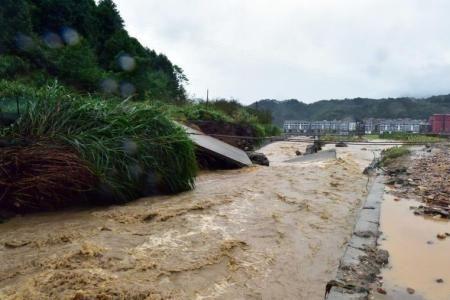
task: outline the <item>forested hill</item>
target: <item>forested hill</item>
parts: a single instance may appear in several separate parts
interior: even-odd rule
[[[185,94],[183,83],[186,79],[181,69],[171,63],[167,57],[141,45],[138,40],[129,36],[124,26],[124,22],[112,0],[75,0],[1,0],[0,11],[0,78],[14,80],[18,79],[39,86],[47,81],[56,79],[77,90],[84,92],[95,92],[100,91],[118,95],[171,101],[184,100]]]
[[[306,104],[295,99],[281,101],[265,99],[254,103],[250,106],[259,110],[269,110],[272,114],[274,123],[281,126],[285,120],[331,120],[352,119],[357,120],[371,117],[378,118],[412,118],[427,119],[432,113],[450,113],[450,95],[442,95],[422,99],[406,98],[372,99],[362,98],[339,100],[326,100],[315,102],[310,104]]]

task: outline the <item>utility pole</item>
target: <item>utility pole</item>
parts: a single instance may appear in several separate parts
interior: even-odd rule
[[[207,89],[206,105],[207,110],[208,109],[209,99],[209,89]]]

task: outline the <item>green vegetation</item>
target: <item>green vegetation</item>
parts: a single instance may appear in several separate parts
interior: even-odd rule
[[[367,141],[367,136],[363,136],[347,135],[348,136],[342,135],[324,135],[320,137],[321,140],[326,141],[337,142],[341,141],[356,142]]]
[[[157,192],[179,192],[193,188],[197,167],[194,146],[186,134],[173,120],[184,122],[211,121],[221,124],[250,126],[255,136],[276,135],[281,131],[272,124],[270,113],[243,106],[234,100],[217,100],[206,103],[187,99],[184,87],[187,80],[181,68],[171,63],[167,57],[143,46],[125,30],[124,23],[112,0],[3,0],[0,6],[0,138],[0,183],[0,208],[54,209],[72,201],[93,201],[122,202]]]
[[[415,142],[419,143],[428,142],[432,143],[433,142],[441,142],[446,140],[444,139],[439,137],[431,136],[420,134],[398,133],[384,133],[379,135],[379,139],[397,140],[409,142]]]
[[[262,110],[270,111],[273,116],[273,123],[279,126],[283,125],[284,120],[343,120],[347,119],[356,120],[361,120],[365,118],[401,118],[428,119],[431,114],[438,113],[450,113],[450,95],[445,95],[441,96],[435,96],[423,99],[405,98],[372,99],[362,98],[339,100],[325,100],[307,104],[294,99],[282,101],[270,100],[262,100],[250,105],[254,108],[257,107]]]
[[[245,107],[234,100],[215,100],[207,104],[203,102],[195,103],[187,99],[184,84],[188,81],[181,68],[171,63],[167,57],[143,46],[125,30],[124,22],[112,0],[16,0],[4,0],[0,8],[0,25],[3,29],[0,33],[0,75],[2,79],[19,81],[32,88],[50,85],[56,80],[65,86],[66,90],[77,95],[89,93],[99,98],[119,98],[154,104],[161,107],[161,111],[181,120],[210,120],[251,125],[261,136],[277,134],[281,132],[272,125],[271,114],[266,111]],[[12,111],[14,100],[2,102],[1,112]]]
[[[369,135],[364,135],[364,138],[368,141],[370,141],[375,140],[380,138],[381,137],[377,134],[367,134]]]
[[[251,150],[260,146],[264,140],[263,138],[277,136],[281,135],[281,129],[270,122],[270,115],[267,119],[267,113],[253,110],[234,101],[216,100],[207,104],[203,102],[190,104],[179,106],[170,106],[169,113],[176,120],[194,125],[207,134],[215,134],[220,139],[228,143],[244,150]],[[228,109],[222,105],[226,102],[234,106],[233,110]],[[226,137],[227,135],[234,137]]]
[[[395,147],[387,149],[382,151],[382,156],[381,165],[383,166],[387,166],[389,165],[398,158],[406,155],[410,154],[410,150],[406,147],[402,146],[398,147]]]
[[[98,184],[92,189],[98,193],[108,193],[108,201],[128,201],[143,195],[146,191],[152,193],[161,189],[168,192],[177,192],[187,190],[193,187],[195,174],[197,169],[193,145],[183,130],[170,121],[158,108],[142,103],[129,103],[86,96],[80,97],[67,92],[63,87],[56,85],[37,90],[32,94],[28,94],[27,86],[1,81],[0,87],[4,89],[8,85],[20,95],[21,87],[27,96],[26,108],[16,123],[3,129],[1,135],[5,141],[26,141],[33,146],[37,144],[52,147],[56,145],[75,151],[88,166],[97,179]],[[2,162],[8,161],[8,157],[2,157]],[[149,186],[153,189],[148,191]]]
[[[102,92],[109,95],[132,96],[138,99],[158,100],[176,103],[185,101],[186,97],[183,85],[186,79],[181,68],[171,63],[167,57],[144,47],[125,30],[124,23],[114,3],[110,0],[101,0],[97,3],[93,0],[3,0],[0,9],[0,74],[2,78],[32,77],[38,75],[43,82],[52,82],[55,78],[79,91]]]
[[[446,140],[443,138],[421,134],[401,133],[384,133],[382,134],[375,134],[359,136],[353,135],[345,136],[329,135],[325,135],[321,136],[321,140],[328,141],[345,141],[354,142],[369,141],[379,139],[391,140],[395,140],[414,143],[426,143],[441,142]]]
[[[195,103],[191,103],[179,106],[166,106],[170,115],[175,119],[188,122],[191,121],[212,121],[232,123],[248,126],[255,132],[255,137],[277,136],[281,134],[281,129],[277,126],[273,125],[271,121],[271,115],[266,111],[259,111],[242,105],[238,102],[234,100],[214,100],[208,103],[204,102]]]

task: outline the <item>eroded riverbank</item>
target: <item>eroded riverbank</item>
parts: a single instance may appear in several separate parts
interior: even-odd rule
[[[0,226],[0,299],[89,299],[97,297],[109,299],[323,299],[325,283],[334,277],[347,241],[351,234],[356,214],[367,193],[367,179],[361,172],[373,158],[372,149],[362,150],[358,145],[338,150],[338,159],[321,162],[295,163],[283,163],[284,159],[295,157],[295,150],[304,151],[304,145],[287,142],[278,142],[261,149],[273,163],[270,167],[252,167],[240,170],[203,173],[197,180],[197,187],[194,191],[174,196],[144,198],[127,205],[80,211],[35,215],[16,218]]]
[[[450,237],[446,237],[446,233],[450,233],[450,223],[446,215],[449,207],[445,205],[448,201],[449,185],[448,175],[450,171],[448,163],[448,149],[444,147],[438,147],[431,149],[414,149],[411,156],[400,159],[390,170],[398,170],[387,180],[391,184],[386,189],[382,206],[381,223],[380,229],[383,233],[381,241],[381,248],[387,250],[390,255],[389,267],[383,270],[383,287],[387,295],[376,294],[376,299],[387,299],[412,300],[416,299],[445,300],[450,299]]]

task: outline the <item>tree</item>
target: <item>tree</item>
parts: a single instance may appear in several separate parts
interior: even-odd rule
[[[41,71],[42,76],[50,75],[81,90],[94,90],[103,74],[108,74],[109,78],[121,80],[129,87],[133,86],[141,99],[147,96],[153,99],[172,101],[184,101],[186,97],[183,84],[188,81],[181,68],[174,66],[166,56],[144,47],[124,29],[124,22],[112,0],[100,0],[97,5],[95,0],[0,0],[0,51],[18,58],[10,57],[1,61],[1,71],[9,76],[17,75],[25,75],[26,70]],[[136,67],[128,69],[118,66],[119,57],[127,54]],[[24,46],[17,48],[15,39],[20,42],[18,44]]]
[[[1,0],[0,11],[0,52],[12,52],[17,50],[16,39],[19,34],[30,35],[32,31],[32,26],[29,6],[26,0]]]
[[[71,83],[79,88],[89,90],[93,90],[98,87],[102,75],[102,71],[98,66],[95,53],[84,39],[81,42],[72,46],[67,46],[60,49],[51,49],[47,50],[47,62],[56,70],[58,77],[62,78],[67,82]]]
[[[100,37],[101,40],[105,41],[111,36],[117,32],[124,29],[124,22],[119,13],[116,6],[112,0],[101,0],[98,5],[96,10],[96,14],[98,22]]]
[[[119,30],[112,35],[104,44],[103,46],[100,46],[99,55],[99,62],[103,68],[112,70],[117,69],[117,65],[116,58],[122,54],[127,54],[134,57],[139,56],[146,56],[147,53],[144,47],[135,39],[129,37],[128,33],[124,30]]]

